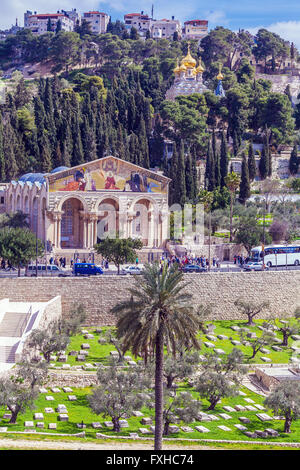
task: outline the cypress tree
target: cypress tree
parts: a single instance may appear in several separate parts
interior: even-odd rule
[[[205,178],[205,187],[208,191],[212,191],[214,190],[216,186],[215,181],[215,168],[213,154],[212,146],[209,140],[208,144],[206,161]]]
[[[44,172],[46,173],[51,171],[52,167],[51,154],[49,140],[47,135],[46,130],[44,130],[39,140],[40,158],[40,171]]]
[[[245,152],[243,152],[242,157],[242,162],[241,179],[240,184],[239,201],[243,204],[245,204],[247,200],[250,196],[250,187],[249,172],[247,158]]]
[[[268,150],[265,145],[264,145],[262,149],[261,156],[259,163],[259,170],[261,178],[261,179],[265,179],[268,175],[269,171],[269,161]]]
[[[229,161],[228,158],[228,152],[225,134],[223,130],[222,135],[221,141],[220,156],[220,185],[222,188],[226,186],[225,179],[228,173],[228,165]]]
[[[82,140],[82,144],[84,159],[86,162],[95,160],[97,157],[97,152],[95,138],[94,134],[93,129],[90,128],[88,118],[85,114],[83,120],[81,131]]]
[[[193,189],[194,193],[192,194],[192,198],[193,200],[196,199],[198,192],[198,179],[197,166],[197,162],[196,153],[195,149],[193,149],[192,156],[192,169],[193,185]]]
[[[6,169],[6,178],[8,182],[16,178],[19,173],[18,165],[15,156],[15,150],[14,145],[16,137],[15,136],[14,131],[9,121],[5,125],[3,132],[3,139],[4,157]]]
[[[291,174],[293,175],[297,174],[299,166],[298,149],[297,143],[295,141],[291,155],[289,161],[289,169]]]
[[[175,142],[174,141],[173,148],[173,153],[172,157],[170,161],[169,170],[168,176],[171,180],[169,187],[169,204],[171,205],[177,202],[176,199],[176,193],[177,185],[176,181],[177,175],[177,168],[178,162],[177,147]]]
[[[6,180],[6,173],[5,164],[4,151],[3,132],[3,127],[1,115],[0,113],[0,181],[3,182]]]
[[[248,149],[248,162],[249,178],[251,182],[255,179],[256,173],[257,172],[256,168],[256,164],[254,151],[252,142],[251,142]]]
[[[176,195],[176,202],[177,202],[183,207],[186,200],[186,194],[185,173],[185,163],[184,144],[183,140],[181,140],[180,145],[180,150],[178,154],[177,174],[176,183],[177,188]]]
[[[190,153],[189,153],[186,159],[185,170],[185,180],[186,192],[186,196],[188,200],[192,200],[194,196],[195,191],[194,190],[194,183],[192,171],[192,158]]]

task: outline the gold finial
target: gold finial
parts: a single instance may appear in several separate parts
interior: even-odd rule
[[[221,74],[222,66],[221,64],[219,67],[219,74],[217,76],[218,81],[219,80],[223,80],[224,77],[222,73]]]
[[[188,42],[188,51],[186,56],[182,59],[181,64],[188,68],[194,68],[196,65],[196,60],[191,56],[190,49],[190,42]]]
[[[199,64],[197,68],[196,67],[196,72],[199,73],[203,73],[205,69],[204,68],[202,64],[202,61],[200,56],[199,63]]]

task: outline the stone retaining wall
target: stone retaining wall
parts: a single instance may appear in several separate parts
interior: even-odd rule
[[[270,307],[264,316],[270,314],[288,316],[293,314],[296,306],[300,305],[300,271],[284,271],[220,273],[186,274],[185,281],[189,281],[188,290],[194,297],[194,305],[205,304],[213,304],[213,314],[212,319],[232,320],[242,318],[234,304],[235,299],[241,299],[259,302],[266,300],[270,302]],[[116,302],[130,296],[127,289],[134,284],[134,276],[111,276],[105,275],[95,278],[4,278],[0,279],[0,298],[8,298],[12,301],[47,301],[60,294],[61,298],[63,315],[67,315],[73,304],[83,303],[88,313],[87,325],[99,326],[115,324],[115,317],[110,314],[110,308],[114,306]]]

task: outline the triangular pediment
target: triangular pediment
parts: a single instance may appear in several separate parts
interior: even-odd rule
[[[45,175],[49,185],[49,192],[58,191],[122,191],[139,192],[166,193],[170,179],[160,174],[125,161],[113,156],[108,156],[84,164]]]

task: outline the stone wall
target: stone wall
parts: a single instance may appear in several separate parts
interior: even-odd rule
[[[194,296],[194,305],[205,304],[210,304],[214,306],[211,320],[216,319],[228,320],[242,318],[234,304],[235,299],[249,300],[257,302],[267,299],[270,303],[270,308],[265,312],[264,316],[271,314],[287,316],[292,315],[296,306],[300,305],[300,271],[283,271],[213,273],[191,274],[185,274],[185,280],[190,282],[187,288]],[[62,310],[63,315],[67,315],[73,304],[83,303],[88,313],[87,324],[96,326],[111,325],[115,324],[115,318],[110,313],[110,308],[114,306],[116,302],[130,296],[127,289],[134,284],[134,278],[130,276],[114,276],[105,275],[95,278],[0,278],[0,298],[8,298],[12,301],[47,301],[56,296],[61,296]]]

